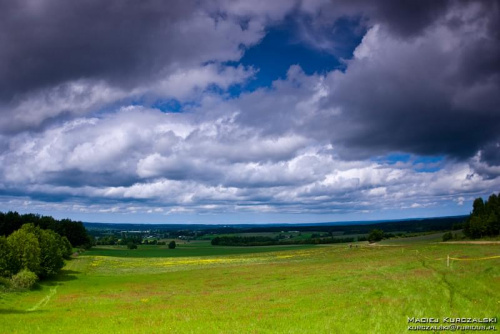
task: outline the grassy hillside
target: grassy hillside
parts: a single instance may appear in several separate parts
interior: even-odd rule
[[[135,251],[118,247],[98,248],[70,261],[58,278],[41,284],[36,290],[22,293],[2,293],[0,300],[0,333],[9,333],[250,333],[407,333],[407,317],[500,317],[500,258],[491,258],[500,255],[500,245],[470,245],[444,244],[421,240],[414,243],[407,242],[403,245],[369,246],[365,244],[351,248],[346,245],[239,248],[189,244],[170,250],[151,245]],[[448,267],[445,260],[448,255],[456,259]]]

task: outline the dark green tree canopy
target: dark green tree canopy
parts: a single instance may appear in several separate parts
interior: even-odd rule
[[[374,242],[381,241],[384,237],[384,233],[383,231],[378,229],[374,229],[369,233],[368,238],[367,238],[369,242]]]
[[[16,212],[10,212],[4,213],[0,212],[0,235],[8,236],[25,224],[32,224],[46,230],[51,230],[62,236],[66,237],[71,244],[76,247],[78,246],[89,247],[91,246],[91,240],[82,222],[73,221],[69,219],[63,219],[59,221],[49,216],[42,216],[34,214],[25,214],[21,215]]]
[[[56,274],[64,265],[64,257],[68,255],[72,249],[68,240],[51,230],[45,230],[31,223],[23,225],[20,229],[15,231],[6,238],[0,236],[0,276],[9,277],[13,276],[23,270],[27,270],[35,274],[41,278]]]
[[[473,203],[473,210],[464,225],[464,234],[471,238],[479,238],[489,236],[495,236],[500,234],[500,202],[499,195],[493,194],[485,201],[481,198],[476,198]]]

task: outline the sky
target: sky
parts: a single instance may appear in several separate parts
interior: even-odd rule
[[[0,211],[29,212],[91,222],[142,223],[294,223],[375,220],[469,214],[473,199],[500,192],[500,1],[264,0],[168,0],[97,0],[0,0]]]

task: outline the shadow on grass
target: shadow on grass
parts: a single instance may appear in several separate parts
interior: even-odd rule
[[[77,279],[77,274],[80,274],[80,272],[72,270],[68,270],[64,269],[57,274],[59,275],[54,276],[51,280],[55,281],[60,282],[75,280]]]
[[[55,286],[60,285],[64,282],[70,281],[78,279],[76,275],[80,273],[81,272],[71,270],[67,270],[63,269],[57,275],[51,276],[38,282],[32,289],[33,290],[41,290],[43,286]]]

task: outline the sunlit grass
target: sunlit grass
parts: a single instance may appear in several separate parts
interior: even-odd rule
[[[85,256],[99,255],[103,256],[122,257],[137,257],[141,258],[164,257],[188,257],[195,256],[202,257],[224,255],[248,254],[274,252],[278,250],[292,250],[312,248],[312,245],[294,245],[272,246],[246,247],[222,247],[224,246],[213,247],[208,241],[196,241],[182,244],[174,249],[168,249],[168,246],[139,245],[138,249],[132,250],[128,250],[126,246],[99,246],[95,247],[90,251],[83,254]]]
[[[500,273],[500,259],[477,261],[452,261],[447,267],[446,256],[474,259],[500,253],[500,247],[496,245],[455,245],[428,243],[399,246],[363,246],[350,248],[346,245],[315,246],[310,248],[284,249],[276,248],[260,253],[233,254],[228,247],[227,255],[141,258],[94,255],[90,252],[69,262],[59,279],[45,283],[37,290],[25,293],[4,294],[0,300],[0,332],[11,333],[108,333],[161,333],[166,332],[201,333],[407,333],[407,317],[442,317],[446,316],[489,317],[500,316],[500,293],[498,288]],[[57,291],[46,304],[31,312],[27,311],[48,295],[55,286]]]

